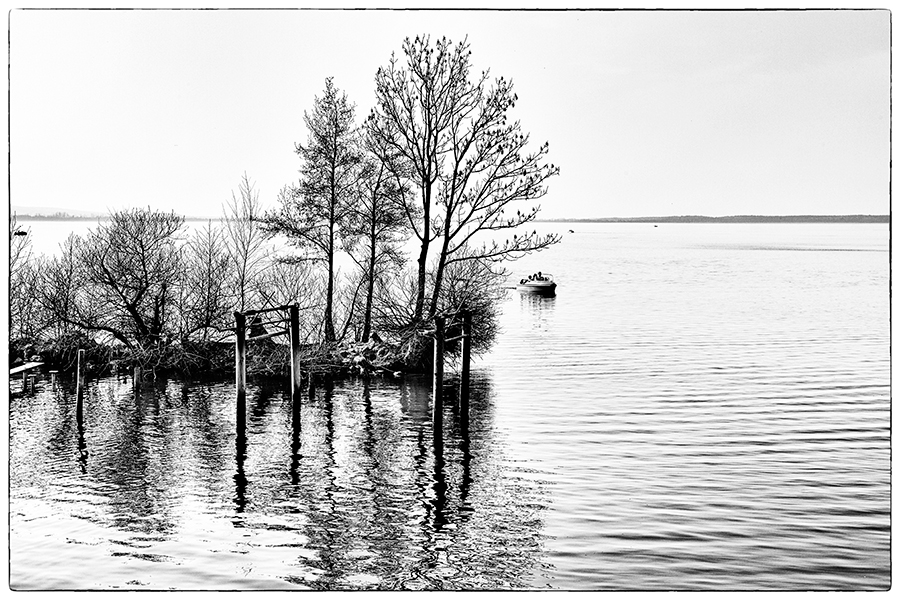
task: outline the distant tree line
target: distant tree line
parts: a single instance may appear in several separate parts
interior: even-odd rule
[[[72,215],[68,213],[60,211],[58,211],[48,215],[44,214],[38,214],[34,215],[30,214],[19,214],[16,219],[29,221],[36,220],[36,221],[49,220],[55,221],[62,220],[87,220],[94,221],[99,218],[95,215]]]
[[[147,208],[113,212],[84,236],[69,236],[54,257],[30,255],[27,235],[14,235],[18,224],[10,222],[11,345],[44,342],[61,355],[80,345],[100,340],[131,362],[149,361],[163,368],[211,368],[210,358],[229,336],[233,312],[300,303],[304,341],[330,351],[343,344],[373,340],[389,344],[410,369],[427,363],[427,331],[436,315],[466,308],[474,313],[477,349],[487,348],[496,330],[497,304],[506,274],[502,264],[559,242],[557,235],[541,236],[522,227],[536,218],[548,179],[560,171],[546,161],[547,143],[529,151],[529,137],[509,114],[517,99],[511,81],[472,71],[468,41],[455,44],[425,36],[403,41],[401,58],[395,56],[375,74],[376,101],[368,116],[358,123],[355,106],[330,78],[303,116],[308,136],[294,147],[299,160],[299,178],[280,190],[275,208],[264,211],[252,181],[245,175],[223,209],[223,218],[186,235],[183,217]]]
[[[548,219],[540,221],[547,222],[615,223],[890,223],[890,215],[787,215],[783,216],[773,215],[740,215],[717,217],[691,215],[683,216],[604,218],[572,219]]]

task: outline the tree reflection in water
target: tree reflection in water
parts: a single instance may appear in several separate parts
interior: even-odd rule
[[[90,383],[85,400],[85,419],[76,422],[71,394],[47,392],[12,407],[12,460],[18,471],[11,480],[12,502],[25,515],[30,494],[49,496],[89,484],[91,492],[79,501],[91,503],[91,520],[107,529],[110,543],[142,546],[141,556],[165,555],[169,561],[195,565],[197,580],[168,580],[165,588],[202,587],[219,580],[242,589],[230,570],[235,568],[315,589],[487,589],[527,586],[540,552],[543,493],[540,483],[516,476],[516,457],[507,456],[503,435],[494,425],[490,380],[474,376],[470,401],[470,424],[461,423],[455,404],[456,387],[448,377],[442,430],[432,430],[430,378],[409,377],[398,383],[384,379],[325,381],[295,410],[286,384],[248,385],[246,421],[239,418],[233,385],[147,381],[136,394],[127,383],[111,378]],[[135,581],[147,566],[121,562],[114,571]],[[225,552],[232,562],[204,559]],[[77,531],[58,534],[77,539]]]

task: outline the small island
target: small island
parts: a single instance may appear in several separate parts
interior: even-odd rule
[[[443,323],[449,340],[442,352],[456,353],[462,314],[472,321],[471,352],[485,352],[495,337],[498,306],[508,274],[502,264],[557,244],[561,236],[524,230],[539,215],[537,203],[560,168],[548,162],[549,144],[534,145],[512,113],[517,97],[510,80],[476,75],[467,40],[457,43],[425,35],[403,40],[404,65],[394,57],[375,74],[375,103],[360,123],[355,105],[329,76],[304,115],[306,140],[295,145],[300,178],[284,185],[272,204],[264,204],[246,172],[217,219],[189,229],[183,216],[149,207],[115,210],[104,216],[60,213],[28,218],[95,220],[98,224],[84,235],[69,235],[55,256],[32,256],[28,228],[13,214],[10,223],[10,367],[37,360],[53,368],[70,369],[82,349],[93,372],[132,370],[150,378],[165,375],[220,377],[235,370],[235,336],[244,332],[254,346],[247,358],[246,372],[260,376],[282,376],[298,359],[308,373],[398,373],[426,371],[439,357],[431,354],[437,323]],[[257,317],[293,307],[290,345],[284,320]]]

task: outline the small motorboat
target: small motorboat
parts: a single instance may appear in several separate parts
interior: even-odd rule
[[[553,280],[553,276],[548,273],[539,272],[527,278],[521,279],[516,286],[517,291],[550,296],[554,296],[557,285]]]

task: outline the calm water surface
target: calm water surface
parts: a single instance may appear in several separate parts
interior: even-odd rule
[[[562,224],[543,227],[573,232],[553,249],[510,265],[517,277],[539,270],[552,272],[560,285],[556,299],[510,295],[503,308],[503,332],[492,352],[475,362],[471,422],[465,431],[452,407],[453,379],[448,380],[443,435],[431,431],[429,382],[415,379],[338,382],[320,387],[295,418],[282,387],[250,386],[246,435],[237,435],[233,385],[169,381],[146,384],[135,394],[129,380],[105,379],[90,382],[83,428],[76,421],[71,381],[40,380],[35,395],[14,394],[10,401],[10,572],[14,589],[500,589],[504,588],[794,590],[886,589],[890,584],[890,376],[888,225]]]

